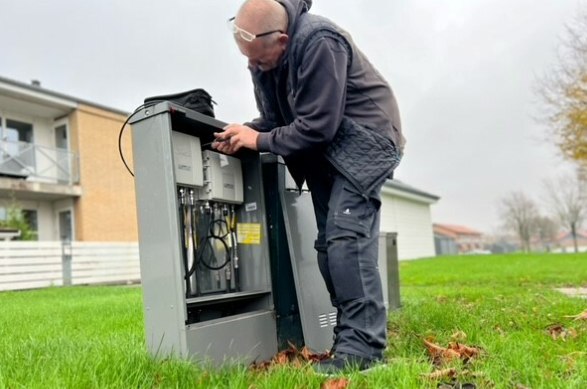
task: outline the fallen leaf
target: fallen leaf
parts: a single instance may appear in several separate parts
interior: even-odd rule
[[[566,329],[563,324],[559,323],[554,323],[546,327],[547,331],[554,340],[559,338],[565,341],[567,337],[576,338],[577,334],[576,330],[572,328]]]
[[[309,348],[305,346],[301,349],[303,350],[300,352],[301,357],[305,359],[306,360],[310,360],[312,356],[312,354]]]
[[[575,315],[566,315],[563,317],[569,318],[573,318],[573,320],[587,320],[587,309],[585,310],[579,314]]]
[[[250,365],[251,370],[265,370],[274,365],[292,364],[295,367],[300,367],[310,362],[315,362],[326,359],[330,357],[330,352],[328,351],[321,354],[313,353],[310,349],[305,346],[300,350],[294,345],[288,341],[289,348],[281,351],[274,355],[269,361],[255,362]]]
[[[448,348],[443,347],[433,343],[429,339],[433,338],[425,338],[423,340],[434,363],[437,364],[441,364],[445,362],[460,358],[467,360],[481,352],[478,348],[467,346],[463,344],[455,342],[450,342]]]
[[[350,382],[350,380],[346,378],[333,378],[335,379],[330,379],[324,382],[320,385],[320,389],[343,389],[347,388],[347,387]]]
[[[454,342],[450,342],[452,343],[449,343],[449,349],[451,349],[457,352],[460,356],[461,357],[467,358],[467,359],[479,354],[480,350],[478,348],[465,345],[461,343]]]
[[[456,369],[454,368],[446,368],[448,369],[437,370],[431,373],[422,373],[421,376],[431,380],[435,380],[441,378],[449,377],[453,377],[456,373]]]
[[[530,389],[530,388],[521,384],[516,384],[515,388],[518,389]]]

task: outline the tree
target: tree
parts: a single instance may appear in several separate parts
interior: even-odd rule
[[[5,220],[0,220],[0,227],[8,227],[20,230],[20,240],[35,240],[35,233],[29,225],[19,204],[13,196],[11,200],[6,209]]]
[[[551,211],[563,226],[569,230],[572,234],[575,252],[578,252],[577,236],[577,232],[582,226],[587,215],[587,181],[579,177],[567,176],[560,176],[557,180],[551,181],[545,181],[546,199],[548,205]]]
[[[553,67],[549,73],[538,80],[536,91],[544,109],[541,121],[545,121],[550,124],[548,139],[555,142],[564,157],[577,163],[584,168],[587,164],[587,6],[577,14],[572,23],[566,26],[566,32],[558,53],[558,64]]]
[[[522,192],[513,192],[501,199],[500,204],[500,211],[502,219],[507,227],[512,229],[516,233],[525,252],[530,252],[531,248],[530,241],[536,229],[536,221],[539,215],[536,203],[530,198]]]
[[[552,218],[545,216],[538,216],[535,221],[536,231],[536,235],[542,247],[545,251],[550,252],[551,248],[556,236],[559,229],[559,225]]]

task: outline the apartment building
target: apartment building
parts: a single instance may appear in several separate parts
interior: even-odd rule
[[[37,81],[29,84],[0,77],[0,218],[5,218],[8,207],[14,202],[22,209],[25,217],[36,234],[38,240],[117,241],[137,241],[137,232],[134,187],[134,181],[121,162],[118,150],[118,133],[128,113],[45,89]],[[123,151],[127,160],[132,161],[130,129],[126,130],[123,139]]]

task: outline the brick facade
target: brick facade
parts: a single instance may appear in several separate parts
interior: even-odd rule
[[[74,222],[76,239],[82,241],[138,241],[134,184],[133,178],[128,172],[121,161],[118,150],[118,139],[119,131],[126,117],[96,107],[80,104],[77,110],[70,114],[71,148],[79,153],[80,165],[80,183],[83,191],[82,196],[74,201]],[[127,163],[132,167],[132,156],[130,126],[125,129],[123,140],[123,150]]]

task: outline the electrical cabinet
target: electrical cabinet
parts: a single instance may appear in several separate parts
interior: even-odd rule
[[[247,362],[271,358],[277,351],[276,321],[273,306],[266,218],[261,175],[262,167],[258,153],[244,151],[233,156],[223,155],[210,149],[213,133],[221,131],[226,124],[169,102],[163,102],[143,108],[131,118],[134,168],[146,338],[147,345],[153,354],[162,355],[172,353],[199,361],[209,360],[217,364],[229,359]]]

